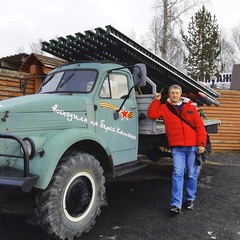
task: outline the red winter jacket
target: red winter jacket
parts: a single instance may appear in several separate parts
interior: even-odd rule
[[[193,129],[183,121],[175,115],[168,109],[167,104],[173,105],[177,112],[180,114],[179,110],[168,100],[167,100],[165,104],[160,104],[160,101],[156,99],[153,100],[149,107],[148,112],[148,117],[151,119],[157,119],[162,118],[164,122],[167,136],[170,147],[179,146],[204,146],[205,148],[206,142],[206,132],[203,121],[200,116],[196,108],[193,104],[192,100],[185,98],[184,101],[181,112],[181,116],[197,129],[195,130]]]

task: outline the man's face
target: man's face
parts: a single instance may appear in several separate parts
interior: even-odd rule
[[[172,88],[169,93],[169,97],[172,103],[176,104],[180,102],[181,94],[181,93],[180,89],[174,88]]]

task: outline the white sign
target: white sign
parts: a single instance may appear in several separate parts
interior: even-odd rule
[[[218,78],[214,77],[211,79],[204,79],[204,81],[203,81],[207,86],[215,88],[224,89],[230,89],[231,82],[232,78],[232,73],[222,73],[217,77]]]

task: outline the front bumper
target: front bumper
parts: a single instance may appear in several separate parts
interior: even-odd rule
[[[4,153],[0,153],[0,156],[4,157],[17,158],[22,158],[23,160],[23,170],[17,169],[12,167],[4,166],[0,166],[0,185],[4,185],[17,186],[21,187],[22,191],[24,192],[28,192],[33,188],[39,177],[38,175],[33,174],[29,173],[29,157],[27,147],[25,143],[20,137],[10,134],[0,134],[0,138],[5,139],[11,139],[19,143],[19,145],[22,149],[23,151],[23,156],[19,155],[13,155]]]

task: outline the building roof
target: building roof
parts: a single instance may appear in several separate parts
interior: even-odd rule
[[[19,53],[21,54],[17,54],[0,58],[0,68],[2,68],[10,70],[14,70],[18,71],[20,66],[21,66],[24,61],[26,60],[29,55],[30,54],[23,53]]]
[[[30,66],[33,65],[40,65],[44,66],[48,68],[52,68],[52,69],[56,67],[57,66],[63,65],[67,63],[67,61],[57,58],[50,57],[34,53],[30,54],[32,55],[29,55],[25,62],[23,62],[19,69],[19,71],[24,72],[29,72],[30,70]]]

